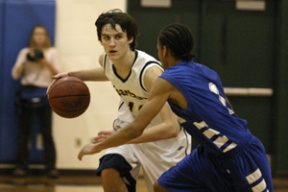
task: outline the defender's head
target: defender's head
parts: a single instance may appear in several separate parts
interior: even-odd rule
[[[194,44],[194,39],[191,32],[188,27],[185,26],[180,24],[170,24],[162,29],[159,34],[158,39],[158,45],[161,47],[165,46],[167,50],[171,52],[172,56],[179,60],[188,61],[192,60],[193,56],[191,52],[192,52]]]

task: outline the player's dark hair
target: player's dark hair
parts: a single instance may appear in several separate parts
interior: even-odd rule
[[[159,34],[158,39],[159,43],[163,46],[165,46],[170,50],[172,55],[176,58],[181,60],[188,61],[192,60],[193,56],[191,52],[192,52],[194,44],[194,40],[191,32],[188,27],[185,26],[180,24],[170,24],[162,29]]]
[[[123,13],[120,9],[114,9],[107,12],[101,14],[97,19],[95,23],[97,30],[97,32],[98,40],[101,41],[101,33],[103,26],[107,24],[111,24],[112,27],[115,31],[116,24],[120,25],[120,26],[124,32],[125,31],[127,34],[128,39],[134,38],[132,39],[134,39],[132,43],[130,45],[130,49],[133,50],[135,49],[136,45],[136,39],[139,34],[139,30],[138,25],[135,19],[128,14],[127,13]]]

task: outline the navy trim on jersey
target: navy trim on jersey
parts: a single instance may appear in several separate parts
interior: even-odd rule
[[[141,71],[139,77],[139,81],[142,88],[144,90],[148,92],[144,87],[142,80],[142,78],[144,71],[146,68],[148,66],[153,63],[154,64],[155,64],[159,65],[161,69],[163,69],[161,65],[161,64],[156,61],[148,61],[144,66]]]
[[[103,65],[104,68],[104,72],[106,70],[106,66],[107,54],[105,54],[104,57],[104,67]]]
[[[129,73],[125,79],[124,79],[120,76],[118,74],[115,67],[114,68],[114,64],[112,64],[112,68],[114,73],[116,77],[120,79],[123,83],[127,81],[129,78],[131,74],[132,70],[131,70],[133,66],[134,65],[136,60],[138,56],[138,52],[136,50],[135,53],[135,57],[132,65],[131,66]]]
[[[124,103],[124,101],[122,101],[118,108],[118,112],[120,110]]]

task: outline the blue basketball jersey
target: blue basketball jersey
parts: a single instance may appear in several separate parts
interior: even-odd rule
[[[166,189],[173,192],[194,191],[211,191],[215,192],[230,191],[240,192],[245,191],[262,191],[269,192],[273,191],[272,177],[268,159],[265,153],[264,145],[254,136],[248,130],[246,121],[237,117],[226,98],[221,81],[216,72],[203,65],[193,62],[180,62],[175,66],[168,68],[161,76],[177,88],[183,94],[187,101],[187,105],[186,109],[181,109],[171,101],[169,103],[173,111],[179,116],[183,126],[200,145],[186,158],[175,166],[170,169],[158,179],[159,184]]]
[[[216,155],[220,155],[238,147],[246,143],[252,136],[247,127],[247,122],[244,120],[237,117],[226,98],[220,78],[216,72],[203,65],[190,61],[192,62],[181,62],[174,66],[167,69],[161,76],[161,78],[165,79],[178,89],[183,94],[187,101],[187,109],[182,109],[171,102],[169,103],[173,111],[184,120],[183,126],[192,137],[207,149],[209,153]]]

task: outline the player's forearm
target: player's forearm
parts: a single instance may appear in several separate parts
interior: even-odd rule
[[[150,142],[172,138],[177,136],[179,132],[179,125],[176,117],[172,112],[167,102],[162,108],[160,112],[161,117],[163,122],[162,123],[152,127],[148,128],[146,128],[141,136],[129,142],[130,143],[137,143]],[[148,115],[150,115],[157,112],[157,108],[154,112],[156,105],[160,103],[156,100],[155,100],[150,103],[151,108],[148,110],[148,114],[141,115],[140,117],[147,117],[144,119],[147,119]],[[162,105],[160,104],[158,107],[158,111]],[[143,108],[147,107],[146,103]],[[164,101],[161,102],[165,102],[165,99]]]
[[[143,131],[140,131],[144,129],[134,129],[136,128],[130,125],[122,129],[114,134],[103,141],[101,143],[101,141],[94,143],[93,142],[88,144],[80,151],[78,155],[78,159],[81,160],[84,155],[92,155],[108,148],[115,147],[120,145],[125,144],[129,141],[141,135]]]
[[[160,140],[169,139],[175,137],[177,137],[180,129],[180,126],[177,124],[168,124],[164,122],[164,123],[159,124],[159,125],[148,128],[146,128],[142,135],[130,141],[129,143],[133,143],[134,144],[139,143],[152,142]]]
[[[98,69],[88,69],[90,70],[86,70],[72,71],[67,74],[70,76],[76,77],[84,81],[106,81],[108,80],[106,76],[101,71],[100,73]]]
[[[142,134],[144,128],[142,129],[136,128],[135,124],[131,123],[126,127],[120,130],[106,139],[97,146],[98,147],[102,150],[112,147],[120,146],[121,145],[125,144],[134,139],[138,137]]]
[[[145,129],[151,121],[159,112],[163,106],[163,105],[165,105],[160,103],[165,103],[166,100],[159,102],[157,100],[153,100],[153,101],[145,103],[136,117],[133,122],[132,122],[127,126],[122,129],[121,129],[110,137],[98,145],[101,147],[101,150],[106,149],[110,147],[113,147],[128,143],[129,142],[134,139],[141,136],[143,133]],[[164,123],[170,122],[172,126],[176,124],[173,123],[177,122],[175,118],[171,112],[171,121],[166,121],[166,119],[165,118]],[[168,127],[163,125],[162,124],[160,128],[156,129],[165,130],[168,132],[169,125]],[[153,139],[155,139],[156,141],[156,134],[153,134]],[[146,136],[146,140],[149,137],[145,135],[144,139]],[[159,140],[159,136],[158,134],[157,139],[158,140]],[[157,105],[156,103],[158,103],[158,107]]]

